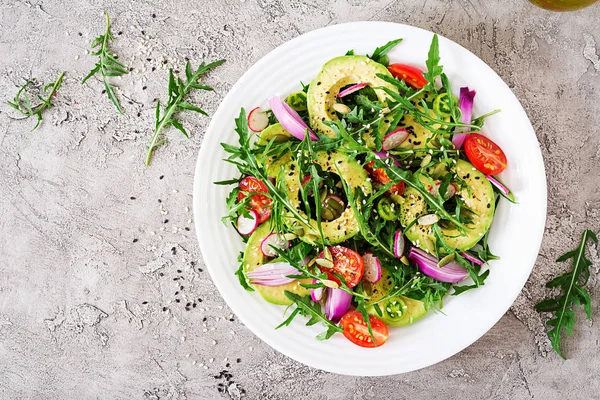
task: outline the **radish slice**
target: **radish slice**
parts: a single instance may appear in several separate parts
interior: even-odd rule
[[[364,278],[370,283],[376,283],[380,280],[381,276],[381,265],[378,258],[371,253],[367,253],[363,255],[364,267]]]
[[[382,148],[386,151],[394,149],[401,145],[409,136],[409,132],[404,128],[400,128],[393,131],[385,136],[382,142]]]
[[[349,308],[352,301],[353,296],[342,289],[338,289],[330,288],[327,294],[327,299],[325,305],[325,312],[327,319],[336,322],[346,313]]]
[[[466,259],[478,265],[483,265],[484,263],[484,262],[475,257],[470,254],[466,252],[462,252],[461,255]]]
[[[454,183],[450,183],[448,186],[445,197],[445,199],[449,199],[456,195],[457,191],[458,193],[458,189],[457,187]],[[430,187],[428,191],[432,194],[436,196],[439,191],[441,184],[442,183],[438,182],[436,184],[437,191],[432,188],[434,187]]]
[[[260,247],[261,251],[266,257],[277,257],[279,254],[275,251],[273,247],[283,251],[288,249],[290,245],[290,242],[278,234],[276,233],[272,233],[262,240]]]
[[[250,217],[247,217],[242,214],[238,216],[237,223],[237,228],[239,233],[246,236],[252,234],[258,226],[258,214],[253,210],[249,210]]]
[[[404,235],[402,230],[398,230],[395,235],[394,240],[394,254],[397,258],[401,258],[402,257],[405,250],[405,242]]]
[[[338,93],[338,98],[341,98],[351,94],[367,86],[369,84],[365,83],[360,83],[353,85],[342,91]]]
[[[318,288],[315,288],[310,290],[311,298],[314,302],[319,302],[322,300],[326,290],[326,288],[322,287]],[[315,284],[319,282],[318,280],[314,279],[313,279],[312,283]]]
[[[268,116],[266,112],[260,111],[260,107],[257,107],[250,111],[247,118],[248,120],[248,127],[254,132],[260,132],[266,128],[269,124],[269,120]]]

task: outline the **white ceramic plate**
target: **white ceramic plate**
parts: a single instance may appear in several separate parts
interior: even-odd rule
[[[459,87],[467,85],[477,91],[474,116],[499,108],[503,112],[486,120],[484,132],[504,149],[510,163],[500,177],[514,192],[520,204],[512,205],[502,199],[496,213],[489,240],[490,248],[502,259],[491,263],[491,272],[484,287],[467,292],[457,297],[447,295],[442,314],[429,313],[424,319],[408,327],[391,328],[388,343],[376,349],[366,349],[356,346],[339,334],[326,341],[318,341],[314,337],[324,330],[321,326],[305,327],[303,318],[296,318],[290,327],[273,330],[282,320],[284,308],[265,303],[258,293],[245,292],[234,273],[238,266],[237,257],[244,245],[233,228],[225,227],[220,220],[226,213],[225,198],[231,187],[216,186],[212,183],[238,176],[235,167],[222,161],[225,156],[219,142],[238,143],[233,123],[242,106],[248,111],[257,106],[268,108],[267,98],[275,94],[283,96],[300,89],[300,81],[309,83],[325,62],[353,48],[357,54],[372,53],[374,49],[390,40],[401,37],[405,40],[389,54],[390,61],[409,63],[423,68],[433,33],[402,24],[375,22],[360,22],[332,26],[307,33],[286,43],[269,53],[245,73],[227,95],[214,115],[204,138],[197,162],[194,187],[194,214],[200,247],[212,279],[227,303],[244,324],[266,343],[289,357],[312,367],[341,374],[369,376],[397,374],[429,366],[456,354],[484,335],[507,311],[523,287],[530,274],[540,247],[546,214],[546,181],[542,157],[533,128],[518,100],[498,75],[474,54],[448,39],[440,37],[441,62],[457,95]]]

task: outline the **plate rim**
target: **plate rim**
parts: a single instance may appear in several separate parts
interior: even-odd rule
[[[522,113],[529,124],[537,145],[534,156],[540,160],[540,192],[542,204],[539,204],[544,219],[537,228],[535,241],[530,247],[536,248],[536,255],[532,262],[527,274],[520,283],[518,290],[505,297],[511,301],[506,301],[503,313],[492,323],[481,328],[477,335],[472,335],[473,339],[463,342],[460,347],[434,362],[427,362],[422,365],[400,371],[393,370],[382,373],[358,372],[354,370],[342,370],[302,359],[280,342],[274,343],[270,341],[253,320],[242,313],[236,312],[235,302],[224,288],[224,283],[215,278],[206,256],[206,249],[201,238],[202,225],[200,215],[199,193],[201,181],[201,162],[203,154],[211,150],[205,145],[206,141],[206,135],[213,131],[219,114],[224,111],[223,104],[227,104],[237,89],[244,84],[261,65],[278,54],[285,51],[301,39],[308,40],[313,36],[318,37],[328,32],[345,29],[349,27],[362,28],[378,26],[400,27],[421,31],[422,34],[433,35],[434,32],[407,24],[381,21],[357,21],[331,25],[307,32],[283,43],[264,55],[245,72],[230,89],[221,101],[207,128],[199,151],[195,168],[193,188],[193,201],[194,223],[200,249],[212,281],[227,304],[240,320],[251,332],[277,351],[299,362],[314,368],[337,374],[357,376],[380,376],[393,375],[413,371],[436,364],[464,350],[482,337],[495,325],[500,321],[502,317],[510,308],[523,289],[531,274],[541,247],[547,216],[547,188],[546,171],[544,161],[539,143],[531,122],[518,98],[496,71],[472,52],[461,45],[438,33],[440,41],[446,41],[468,53],[480,64],[480,68],[488,69],[508,90],[512,99],[518,106],[518,112]]]

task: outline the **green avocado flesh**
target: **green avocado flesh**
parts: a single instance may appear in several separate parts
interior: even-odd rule
[[[267,127],[261,132],[257,142],[258,145],[266,146],[272,139],[275,143],[279,143],[284,142],[289,140],[292,136],[280,123],[276,123]]]
[[[453,225],[446,226],[440,225],[441,231],[448,246],[459,251],[464,251],[473,247],[489,229],[493,219],[495,207],[494,196],[492,185],[484,175],[473,167],[469,162],[460,159],[452,169],[464,182],[469,187],[462,187],[457,193],[470,211],[463,211],[472,222],[466,225],[467,229],[465,233],[461,233]],[[426,202],[416,190],[410,188],[403,194],[400,223],[406,227],[419,217],[430,213]],[[431,225],[425,226],[415,223],[406,233],[406,237],[416,246],[435,255],[435,238]],[[426,187],[429,183],[424,183]]]
[[[385,103],[388,95],[378,87],[385,87],[397,93],[397,87],[375,76],[381,74],[392,77],[386,67],[364,56],[341,56],[328,61],[310,85],[307,95],[307,105],[311,127],[316,131],[331,137],[335,136],[334,131],[324,122],[339,120],[333,107],[341,90],[350,85],[361,83],[367,83],[376,93],[379,101]]]
[[[315,154],[315,163],[319,164],[324,172],[338,175],[338,169],[346,183],[354,190],[359,186],[366,195],[371,194],[372,186],[367,173],[361,165],[354,160],[349,160],[347,155],[339,152],[328,152],[322,151]],[[352,208],[347,205],[339,217],[331,221],[321,221],[321,226],[325,240],[331,245],[338,244],[354,236],[360,231]],[[304,176],[300,176],[299,168],[295,160],[285,166],[283,171],[288,197],[291,203],[303,217],[307,218],[301,203],[300,186]],[[316,220],[311,218],[309,222],[310,226],[297,221],[289,212],[286,218],[288,224],[301,240],[311,244],[321,243],[321,239]]]
[[[250,237],[247,243],[243,258],[244,271],[249,272],[270,261],[270,259],[264,256],[260,248],[262,241],[272,232],[268,222],[260,225]],[[298,283],[310,283],[311,279],[306,279],[279,286],[273,286],[251,285],[267,302],[278,305],[288,305],[292,303],[284,294],[286,290],[299,295],[304,296],[310,293],[309,289],[303,287]]]
[[[381,320],[389,326],[404,326],[409,325],[425,316],[427,312],[424,302],[403,296],[399,296],[377,303],[383,315],[379,315],[373,306],[368,307],[367,312]],[[369,302],[374,302],[386,296],[393,285],[393,280],[385,268],[382,268],[382,274],[380,279],[376,284],[363,283],[365,292],[370,296]],[[403,305],[402,309],[402,315],[399,317],[390,317],[387,310],[394,303]]]

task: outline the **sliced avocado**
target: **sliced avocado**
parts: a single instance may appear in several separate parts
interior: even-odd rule
[[[276,123],[267,127],[261,132],[257,142],[258,145],[266,146],[270,141],[274,139],[274,143],[279,143],[284,142],[289,140],[292,136],[280,123]]]
[[[447,244],[458,251],[465,251],[473,247],[489,229],[493,219],[495,207],[493,188],[484,175],[473,167],[469,162],[459,159],[452,169],[464,182],[467,186],[458,191],[456,195],[462,199],[469,210],[468,216],[472,223],[466,225],[467,229],[464,235],[453,226],[439,226]],[[401,215],[400,222],[405,228],[417,218],[430,212],[424,198],[415,190],[409,187],[404,194],[404,200],[401,207]],[[425,226],[415,223],[406,233],[406,237],[416,246],[435,255],[435,238],[431,226]]]
[[[378,313],[374,306],[369,306],[367,312],[381,320],[389,326],[404,326],[409,325],[423,317],[427,312],[425,304],[421,301],[404,296],[397,296],[381,302],[377,303],[382,314]],[[382,276],[376,284],[362,283],[366,294],[370,296],[369,302],[373,302],[382,298],[388,294],[393,285],[393,280],[385,268],[382,268]],[[401,316],[390,316],[390,311],[395,312],[400,309],[401,311]]]
[[[322,151],[315,154],[315,162],[326,172],[337,175],[339,170],[347,184],[354,190],[359,186],[366,195],[371,193],[372,187],[365,170],[356,160],[349,160],[348,155],[338,152],[328,152]],[[331,245],[340,243],[356,235],[360,231],[352,208],[346,204],[346,208],[339,217],[331,221],[322,221],[321,225],[324,237]],[[291,203],[303,217],[308,218],[303,210],[299,193],[301,183],[305,176],[300,176],[300,169],[295,161],[291,161],[283,171],[288,197]],[[288,213],[286,221],[298,235],[301,240],[311,244],[320,243],[321,239],[316,219],[309,219],[310,226],[301,223]]]
[[[397,87],[377,77],[377,73],[392,77],[386,67],[364,56],[341,56],[328,61],[310,85],[307,95],[307,104],[311,128],[330,137],[336,136],[334,132],[325,122],[339,120],[333,107],[336,102],[339,92],[345,87],[359,83],[367,83],[376,93],[379,101],[385,103],[388,95],[380,87],[385,87],[397,93]]]
[[[260,225],[250,237],[247,243],[243,258],[244,271],[249,272],[271,260],[264,256],[260,248],[262,241],[272,232],[268,222]],[[267,302],[278,305],[288,305],[292,302],[285,296],[284,291],[288,291],[304,296],[310,293],[309,289],[303,287],[298,283],[310,283],[311,279],[306,279],[279,286],[272,286],[252,285],[255,290],[260,293]]]

